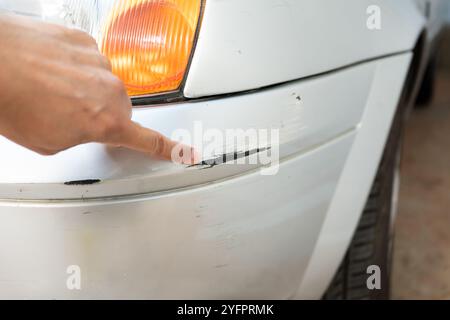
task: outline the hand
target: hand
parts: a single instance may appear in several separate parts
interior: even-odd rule
[[[152,130],[144,128],[131,121],[131,103],[123,84],[119,79],[112,74],[109,61],[99,51],[96,41],[86,33],[18,16],[0,15],[0,134],[25,147],[44,155],[52,155],[77,145],[92,142],[124,147],[146,153],[152,156],[169,160],[173,158],[171,154],[177,143]],[[183,155],[183,162],[190,164],[198,161],[190,147],[183,146],[180,150]]]

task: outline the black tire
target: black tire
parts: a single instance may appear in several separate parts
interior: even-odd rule
[[[421,108],[425,108],[429,106],[433,99],[435,88],[435,83],[437,64],[437,58],[432,58],[429,63],[425,72],[418,95],[416,100],[415,107],[420,109]]]
[[[399,109],[394,120],[393,124],[375,180],[357,228],[347,252],[336,274],[324,296],[324,299],[331,300],[390,299],[390,274],[392,258],[393,226],[393,200],[395,196],[399,166],[402,119],[402,113]],[[371,275],[367,273],[367,268],[373,265],[379,266],[381,273],[381,290],[369,290],[367,286],[367,279]]]

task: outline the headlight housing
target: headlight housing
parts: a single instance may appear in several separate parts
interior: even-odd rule
[[[140,97],[179,91],[186,75],[199,27],[203,0],[0,0],[0,9],[6,11],[38,18],[45,21],[83,30],[93,36],[98,41],[100,51],[110,59],[114,73],[123,81],[130,96],[135,97]]]

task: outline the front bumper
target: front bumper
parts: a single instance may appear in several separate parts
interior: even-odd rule
[[[262,176],[257,172],[227,181],[189,190],[119,200],[70,203],[1,203],[0,248],[0,298],[212,298],[265,298],[276,297],[287,298],[295,293],[312,251],[354,134],[349,134],[307,155],[284,161],[277,176]],[[66,286],[66,269],[71,265],[80,266],[82,273],[82,291],[69,291]],[[321,166],[325,159],[330,163],[326,166]]]
[[[411,56],[403,54],[260,92],[223,99],[136,110],[134,117],[136,121],[170,135],[173,130],[182,128],[192,132],[194,120],[202,120],[204,127],[222,130],[229,128],[277,128],[280,133],[280,168],[275,176],[261,176],[259,165],[224,165],[204,170],[148,160],[144,156],[123,150],[112,150],[96,144],[81,146],[49,158],[39,156],[1,139],[0,212],[0,298],[287,298],[320,297],[342,258],[360,214],[379,160]],[[68,267],[76,265],[81,269],[81,291],[67,288]],[[99,180],[98,184],[86,185],[66,183],[84,180]],[[232,150],[243,147],[235,144]]]

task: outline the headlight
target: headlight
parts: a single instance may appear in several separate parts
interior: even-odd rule
[[[141,96],[171,92],[179,90],[187,71],[197,32],[201,13],[202,0],[0,0],[0,9],[16,13],[35,17],[45,21],[81,29],[91,35],[98,41],[100,51],[110,59],[115,74],[123,80],[130,96]]]

